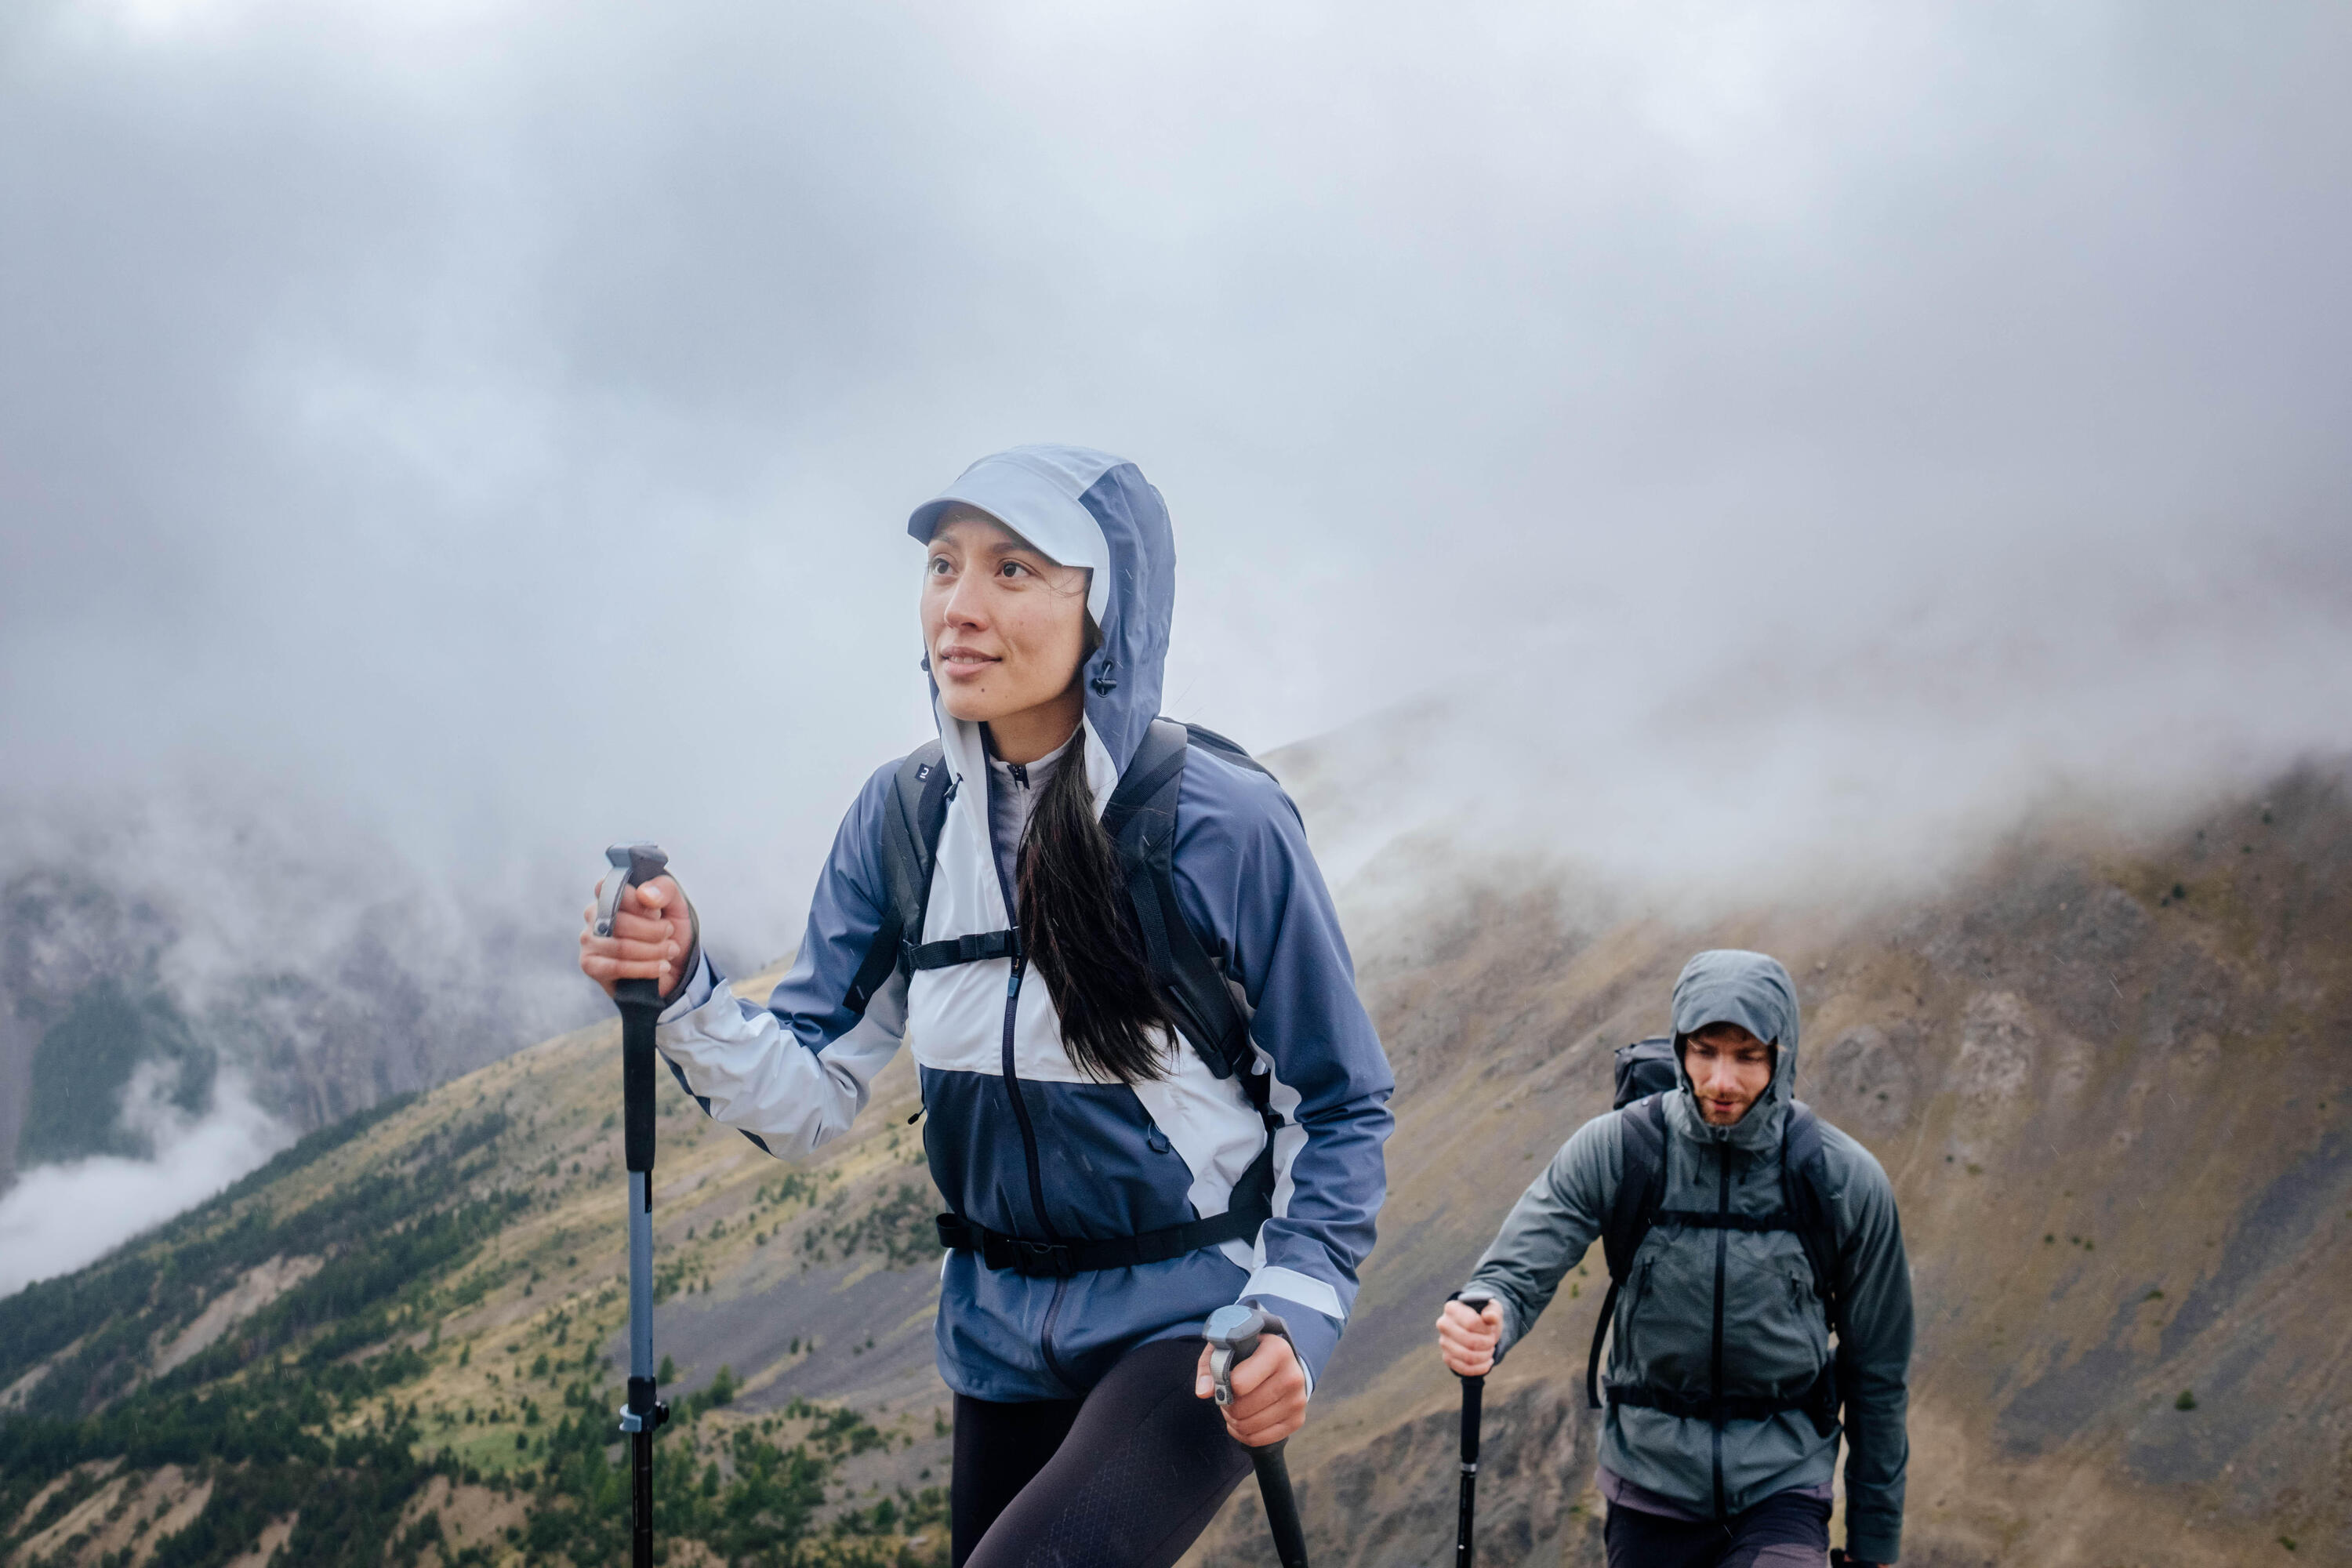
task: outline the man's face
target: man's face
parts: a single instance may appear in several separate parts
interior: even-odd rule
[[[1703,1119],[1712,1126],[1735,1126],[1769,1086],[1774,1069],[1772,1047],[1736,1024],[1721,1023],[1708,1025],[1685,1039],[1683,1058]]]

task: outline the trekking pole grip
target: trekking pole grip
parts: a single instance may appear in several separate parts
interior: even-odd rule
[[[1211,1348],[1211,1370],[1217,1404],[1222,1410],[1232,1402],[1231,1369],[1255,1353],[1263,1336],[1269,1333],[1289,1338],[1284,1321],[1259,1309],[1236,1304],[1219,1309],[1207,1319],[1203,1336]],[[1262,1446],[1247,1446],[1281,1568],[1307,1568],[1303,1528],[1284,1454],[1286,1439]]]
[[[654,1031],[662,1005],[658,982],[635,977],[615,982],[614,1000],[623,1020],[624,1135],[625,1169],[635,1173],[653,1170],[656,1137],[655,1054]],[[608,866],[600,894],[594,930],[598,936],[610,936],[626,890],[666,872],[667,854],[653,843],[614,844],[605,851]]]

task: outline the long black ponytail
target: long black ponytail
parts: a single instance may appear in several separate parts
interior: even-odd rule
[[[1150,967],[1116,849],[1098,819],[1087,766],[1083,724],[1056,764],[1033,810],[1017,856],[1021,942],[1046,984],[1059,1017],[1065,1047],[1079,1068],[1099,1079],[1130,1084],[1168,1077],[1174,1026]]]

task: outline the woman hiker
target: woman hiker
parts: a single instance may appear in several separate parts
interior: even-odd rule
[[[920,1068],[929,1173],[950,1205],[936,1363],[954,1395],[952,1562],[1171,1564],[1251,1467],[1247,1450],[1295,1433],[1347,1320],[1382,1196],[1391,1073],[1356,993],[1345,940],[1295,807],[1273,778],[1213,735],[1156,721],[1172,611],[1175,550],[1163,500],[1132,463],[1081,447],[1024,447],[982,458],[908,521],[924,554],[919,615],[940,742],[876,772],[850,807],[819,880],[796,963],[762,1005],[736,996],[707,956],[688,900],[668,876],[633,889],[611,938],[582,937],[582,970],[598,982],[652,977],[668,1002],[656,1038],[674,1073],[709,1114],[781,1157],[801,1156],[845,1131],[904,1039]],[[1287,1326],[1234,1371],[1232,1405],[1215,1407],[1200,1333],[1210,1312],[1238,1301],[1264,1309]]]

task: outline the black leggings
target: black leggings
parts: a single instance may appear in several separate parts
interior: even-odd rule
[[[1199,1534],[1251,1466],[1246,1449],[1228,1436],[1216,1405],[1192,1393],[1201,1342],[1181,1339],[1148,1343],[1127,1352],[1084,1399],[1007,1404],[955,1396],[951,1492],[952,1560],[957,1568],[1039,1568],[1066,1564],[1074,1568],[1169,1568]]]
[[[1775,1494],[1726,1522],[1685,1521],[1616,1505],[1610,1506],[1603,1531],[1609,1568],[1819,1568],[1827,1561],[1831,1502],[1792,1491]]]

